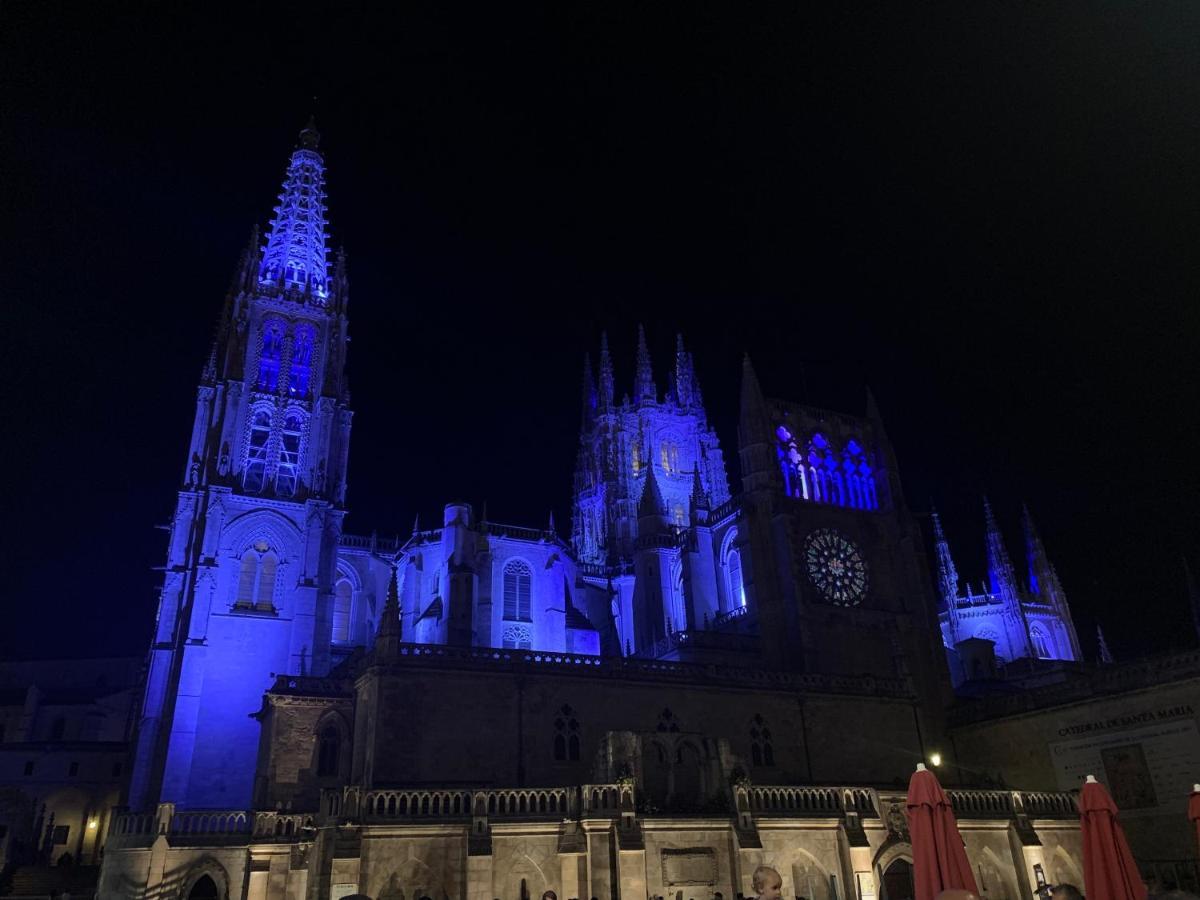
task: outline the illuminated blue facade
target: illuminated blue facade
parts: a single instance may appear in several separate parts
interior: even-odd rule
[[[993,643],[996,661],[1007,664],[1019,659],[1081,661],[1079,643],[1065,594],[1027,509],[1022,513],[1026,568],[1024,580],[1018,577],[989,502],[984,500],[987,581],[977,589],[968,584],[960,591],[958,574],[938,514],[933,512],[934,542],[937,567],[937,583],[941,599],[939,620],[955,683],[981,676],[964,664],[958,645],[973,638]]]
[[[192,435],[171,532],[130,789],[130,805],[142,809],[167,801],[183,808],[244,808],[252,801],[262,699],[277,675],[353,677],[362,653],[383,637],[394,652],[418,657],[445,648],[495,648],[486,658],[567,656],[586,668],[601,656],[909,680],[939,710],[950,687],[938,644],[935,603],[919,552],[920,534],[903,501],[894,455],[872,398],[860,417],[763,397],[748,359],[744,364],[738,442],[742,473],[741,494],[731,494],[722,447],[708,420],[692,357],[679,337],[661,393],[644,332],[639,328],[631,390],[620,399],[606,337],[601,340],[598,373],[586,362],[571,533],[491,522],[464,503],[445,505],[440,526],[392,541],[343,534],[351,414],[346,376],[348,280],[343,254],[330,264],[320,137],[310,123],[291,156],[266,241],[253,237],[226,299],[213,348],[200,380]],[[989,513],[989,592],[960,598],[950,553],[939,533],[944,643],[995,634],[997,650],[1006,660],[1032,654],[1079,658],[1062,590],[1029,523],[1029,590],[1021,591]]]
[[[380,575],[352,552],[339,560],[351,418],[345,374],[348,283],[343,257],[331,270],[326,257],[323,164],[314,127],[308,126],[291,158],[275,217],[263,247],[252,237],[225,302],[213,348],[199,383],[193,429],[170,535],[131,788],[131,803],[140,807],[161,800],[194,807],[239,806],[250,797],[258,726],[252,718],[275,672],[325,673],[334,659],[336,629],[343,643],[370,638],[364,623],[351,635],[350,605],[365,624]]]

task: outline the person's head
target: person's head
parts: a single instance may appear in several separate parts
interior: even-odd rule
[[[558,900],[556,892],[552,890],[546,890],[542,895],[541,900]]]
[[[1050,896],[1051,900],[1083,900],[1083,896],[1079,890],[1075,885],[1068,883],[1061,883],[1054,886],[1051,891]]]
[[[758,897],[762,900],[777,900],[781,897],[782,879],[778,871],[771,867],[763,865],[756,868],[752,876],[752,887]]]

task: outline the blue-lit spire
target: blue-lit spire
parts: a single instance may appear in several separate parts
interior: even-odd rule
[[[636,405],[651,405],[657,403],[657,391],[653,379],[652,366],[643,326],[639,324],[635,379],[633,398]]]
[[[614,375],[612,362],[609,350],[606,332],[602,332],[601,338],[599,387],[599,408],[607,411],[614,405]]]
[[[673,388],[674,398],[679,407],[686,409],[690,407],[693,401],[692,391],[694,380],[690,355],[685,350],[682,334],[677,334],[675,361],[675,370],[673,376]]]
[[[935,548],[938,564],[938,583],[942,598],[952,618],[956,618],[956,603],[958,592],[958,574],[951,555],[949,546],[941,525],[939,516],[936,510],[931,510],[935,544]]]
[[[990,592],[1012,602],[1016,602],[1016,581],[1013,567],[988,499],[984,497],[986,536],[987,567]]]
[[[583,375],[582,396],[582,408],[581,427],[585,432],[593,422],[598,405],[598,397],[596,383],[593,377],[590,354],[585,354]]]
[[[324,182],[324,160],[317,150],[320,136],[312,119],[300,134],[300,145],[292,154],[267,237],[259,272],[259,280],[305,290],[322,299],[328,296],[329,280]]]

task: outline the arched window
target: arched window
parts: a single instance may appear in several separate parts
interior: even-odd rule
[[[532,571],[528,564],[520,560],[510,560],[505,566],[503,572],[503,585],[504,619],[512,621],[531,621],[531,611],[530,598]]]
[[[753,766],[774,766],[773,741],[772,733],[762,715],[757,713],[751,722],[749,732],[751,743],[751,758]]]
[[[682,526],[686,524],[686,514],[682,503],[675,503],[673,510],[673,516],[674,524],[678,526]]]
[[[50,740],[60,740],[64,737],[66,722],[65,718],[60,716],[54,719],[52,725],[50,735]]]
[[[247,459],[244,478],[244,486],[247,492],[259,493],[263,488],[266,476],[267,456],[271,427],[271,414],[265,410],[259,410],[252,413],[252,420],[247,451]]]
[[[746,606],[746,596],[744,587],[742,567],[739,550],[734,546],[737,538],[737,532],[734,528],[726,537],[724,543],[725,549],[723,562],[725,574],[728,603],[730,610]]]
[[[188,900],[217,900],[220,896],[217,886],[212,877],[206,874],[199,878],[192,887],[188,895]]]
[[[555,761],[578,761],[580,757],[579,724],[577,720],[575,711],[568,705],[564,704],[555,714],[554,725],[553,752]]]
[[[288,411],[281,434],[278,469],[276,476],[276,489],[279,496],[289,497],[295,494],[298,482],[301,440],[304,421],[303,416],[297,411]]]
[[[1037,656],[1042,659],[1052,659],[1054,656],[1049,638],[1041,628],[1035,625],[1030,630],[1030,634],[1034,650]]]
[[[678,446],[673,443],[665,442],[660,447],[660,460],[662,469],[665,474],[672,474],[678,472],[679,468],[679,453]]]
[[[321,777],[336,776],[339,770],[339,761],[341,738],[338,728],[330,723],[320,733],[318,749],[317,776]]]
[[[259,359],[259,366],[256,390],[267,393],[273,393],[277,390],[284,335],[284,323],[276,319],[269,319],[263,322]]]
[[[302,399],[308,396],[314,343],[314,328],[310,325],[305,324],[297,327],[292,347],[292,352],[289,366],[288,387],[289,396]]]
[[[237,592],[235,607],[245,609],[251,608],[266,611],[275,611],[273,601],[278,563],[278,557],[266,540],[259,540],[244,552],[240,561]]]
[[[343,578],[335,585],[333,612],[332,639],[335,643],[344,643],[350,640],[350,624],[353,589],[349,580]]]
[[[631,464],[633,477],[640,475],[642,464],[640,444],[634,443],[631,449]]]

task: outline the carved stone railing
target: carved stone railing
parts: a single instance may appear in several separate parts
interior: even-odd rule
[[[363,822],[387,822],[435,820],[551,819],[556,820],[584,817],[618,817],[626,807],[633,809],[633,787],[610,784],[589,784],[580,786],[563,787],[466,790],[373,789],[359,793],[356,788],[347,788],[347,793],[354,792],[354,797],[347,796],[343,805],[346,810],[358,809]]]
[[[633,574],[633,564],[627,560],[622,560],[612,565],[582,562],[577,564],[577,571],[581,576],[593,578],[607,578]]]
[[[1071,819],[1079,817],[1078,794],[1074,792],[1015,792],[1019,809],[1031,818],[1040,819],[1062,818]]]
[[[196,810],[172,813],[166,830],[171,845],[216,845],[247,842],[253,831],[253,814],[243,810]]]
[[[146,847],[151,845],[159,833],[158,818],[155,813],[132,813],[123,811],[115,814],[111,820],[106,841],[108,846],[113,848],[126,847]]]
[[[719,630],[727,624],[748,615],[749,609],[747,606],[737,606],[719,614],[713,618],[710,627],[714,630]]]
[[[840,788],[830,787],[762,786],[752,786],[747,789],[749,808],[753,813],[762,813],[801,816],[834,817],[840,815],[844,809]]]
[[[316,817],[310,813],[295,813],[275,811],[258,811],[254,813],[253,836],[256,840],[283,840],[310,839],[316,830]]]
[[[339,539],[339,546],[351,549],[359,549],[377,553],[390,555],[394,554],[399,550],[401,543],[398,537],[388,538],[381,538],[376,535],[365,536],[342,534]]]
[[[1014,792],[998,790],[965,790],[949,789],[946,793],[957,818],[984,818],[993,819],[1012,818],[1015,812]]]
[[[711,526],[718,524],[730,515],[736,512],[740,504],[741,500],[740,496],[735,495],[730,498],[709,512],[708,520]]]
[[[903,808],[905,793],[897,791],[879,792],[872,788],[803,786],[749,785],[734,787],[738,811],[745,809],[753,816],[820,817],[837,817],[853,812],[861,818],[878,818],[880,810],[898,802]],[[1031,819],[1076,818],[1078,814],[1075,792],[1026,792],[998,790],[948,789],[946,794],[958,819],[1014,819],[1022,816]]]

